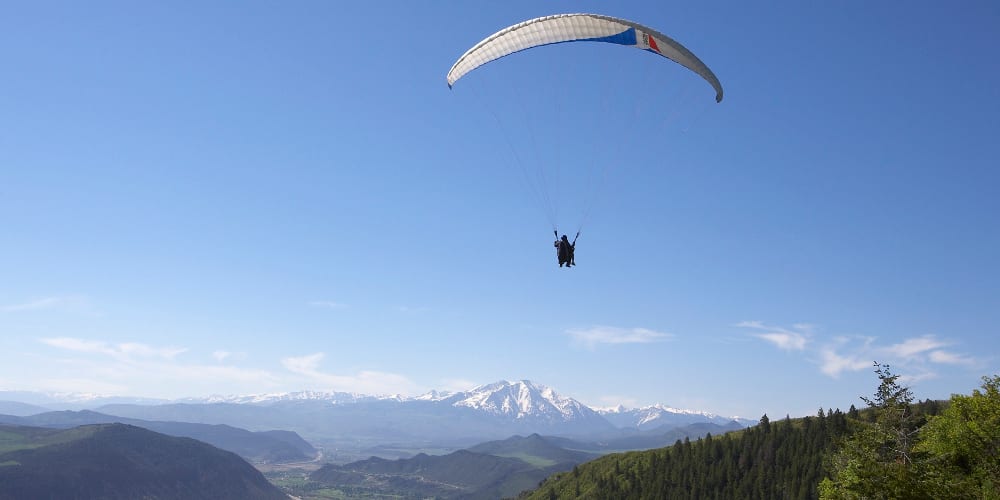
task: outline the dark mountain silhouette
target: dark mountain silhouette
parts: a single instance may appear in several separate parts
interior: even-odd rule
[[[171,437],[138,427],[122,424],[102,424],[82,426],[70,429],[50,429],[0,425],[0,486],[0,500],[38,498],[165,499],[241,499],[256,500],[287,499],[287,495],[269,483],[262,474],[235,454],[189,438]]]
[[[266,431],[254,432],[222,424],[215,425],[181,422],[147,421],[113,416],[91,411],[61,411],[47,412],[26,417],[14,417],[0,414],[0,423],[42,427],[68,428],[83,425],[109,423],[122,423],[140,427],[171,436],[189,437],[238,454],[245,459],[257,463],[285,463],[312,460],[318,451],[295,433],[288,431]]]

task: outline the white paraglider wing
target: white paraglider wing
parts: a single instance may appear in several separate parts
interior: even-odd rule
[[[530,48],[557,43],[589,41],[612,43],[639,48],[665,57],[695,72],[710,84],[716,92],[716,102],[722,102],[723,90],[717,77],[700,59],[678,42],[655,30],[627,20],[592,14],[560,14],[528,20],[501,30],[478,43],[459,58],[447,74],[447,80],[449,87],[469,72],[482,65],[505,56]]]

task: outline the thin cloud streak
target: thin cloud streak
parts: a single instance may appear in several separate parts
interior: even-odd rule
[[[423,391],[407,378],[398,374],[368,370],[361,371],[353,375],[340,375],[324,372],[319,369],[321,361],[326,357],[322,351],[308,355],[282,358],[281,363],[287,370],[303,377],[309,382],[319,387],[321,390],[370,394],[391,394],[418,395]]]
[[[40,343],[77,356],[50,358],[58,367],[50,378],[24,381],[20,385],[46,390],[104,393],[111,395],[137,395],[163,397],[186,397],[218,392],[220,386],[235,388],[239,392],[249,393],[279,387],[283,381],[265,370],[249,369],[228,365],[185,363],[177,359],[180,354],[187,352],[187,348],[167,347],[156,347],[134,342],[115,343],[66,337],[40,339]],[[160,394],[148,394],[150,386],[160,388]],[[86,377],[78,376],[85,373]]]
[[[0,306],[0,313],[13,313],[35,311],[62,311],[89,315],[98,316],[99,314],[87,298],[83,296],[69,295],[67,296],[54,296],[42,298],[23,303],[6,305]]]
[[[937,378],[938,374],[934,372],[928,371],[922,371],[924,372],[905,374],[901,374],[899,378],[899,383],[905,385],[909,385],[917,383],[921,381],[926,380]]]
[[[980,363],[974,358],[945,351],[937,350],[929,353],[929,358],[931,362],[942,364],[957,365],[974,366]]]
[[[41,343],[60,349],[86,353],[104,354],[122,361],[128,361],[134,358],[158,358],[171,360],[180,354],[186,352],[186,348],[167,347],[163,348],[155,348],[144,344],[132,342],[113,344],[107,342],[86,340],[68,337],[40,338]]]
[[[875,360],[907,367],[909,372],[901,375],[911,381],[925,380],[937,377],[936,373],[926,366],[930,364],[974,366],[979,363],[975,358],[941,350],[952,343],[929,334],[910,338],[887,346],[877,346],[875,337],[849,336],[840,336],[813,348],[814,326],[810,324],[795,324],[792,329],[767,325],[759,321],[743,321],[733,326],[765,331],[749,335],[768,342],[783,350],[808,352],[817,357],[820,372],[832,378],[838,378],[843,372],[855,372],[870,368]]]
[[[625,328],[601,326],[597,326],[587,329],[569,329],[566,333],[572,337],[573,343],[593,351],[598,345],[607,344],[623,344],[650,343],[662,341],[673,338],[672,334],[659,332],[644,328]]]
[[[833,378],[838,378],[841,373],[845,371],[859,371],[872,366],[872,361],[855,355],[840,356],[832,347],[825,347],[820,350],[820,356],[821,360],[820,367],[821,372]]]
[[[315,301],[311,301],[307,304],[312,307],[322,308],[329,309],[344,309],[349,306],[346,304],[332,301],[322,300],[317,300]]]
[[[782,350],[797,351],[805,350],[807,340],[803,335],[795,333],[776,333],[770,333],[754,334],[754,336],[761,339],[772,343]]]
[[[917,357],[926,352],[948,345],[947,343],[940,341],[929,335],[926,335],[915,338],[907,339],[900,343],[894,344],[884,349],[890,355],[905,359],[911,359]]]
[[[761,330],[765,333],[760,333],[750,334],[754,337],[759,338],[773,344],[782,350],[793,351],[801,351],[805,349],[808,341],[806,334],[810,334],[814,328],[811,324],[801,323],[792,326],[798,331],[777,327],[767,325],[759,321],[743,321],[735,325],[736,327]]]

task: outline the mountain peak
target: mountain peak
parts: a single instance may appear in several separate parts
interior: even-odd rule
[[[552,421],[564,421],[594,414],[594,412],[582,404],[570,398],[562,397],[549,387],[524,379],[514,382],[504,380],[480,386],[468,391],[454,394],[449,400],[453,406],[466,407],[517,420],[532,417],[539,417]]]

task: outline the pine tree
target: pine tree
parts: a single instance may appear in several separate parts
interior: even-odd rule
[[[898,384],[898,375],[892,373],[888,365],[882,365],[876,362],[874,370],[881,382],[872,398],[860,397],[868,406],[873,420],[872,424],[860,423],[859,427],[837,451],[832,460],[833,478],[824,480],[820,487],[820,497],[824,499],[860,498],[886,499],[893,498],[929,498],[922,486],[921,467],[914,464],[913,446],[918,428],[911,413],[912,394],[909,388]]]

